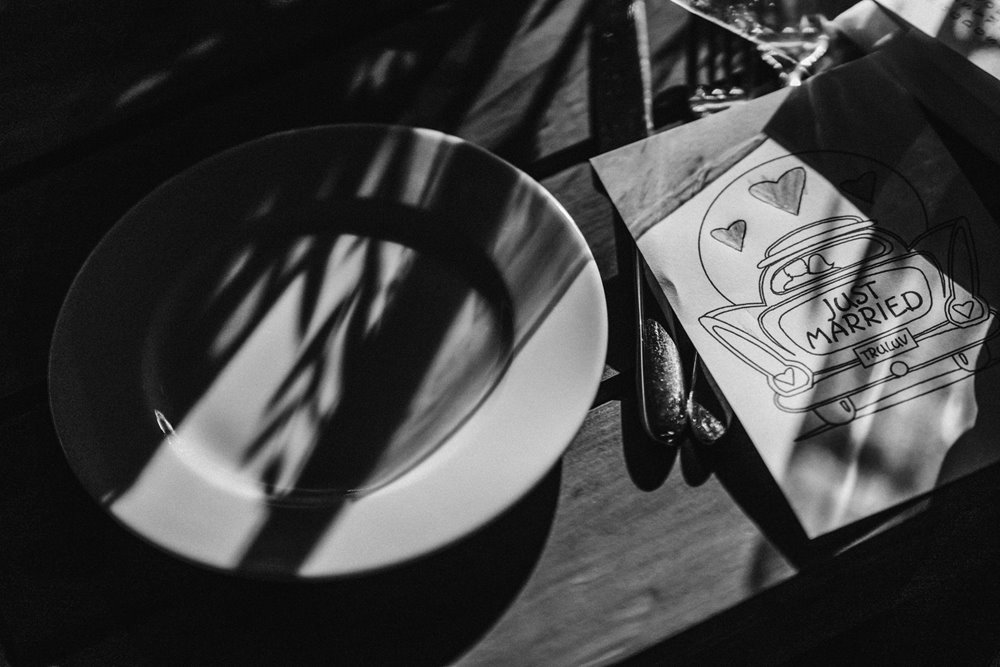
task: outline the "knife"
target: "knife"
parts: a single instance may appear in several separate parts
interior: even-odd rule
[[[645,7],[643,0],[597,0],[594,4],[591,62],[591,118],[598,149],[602,153],[648,137],[653,132],[651,81]],[[633,266],[619,266],[620,275],[631,273],[634,294],[636,339],[636,385],[640,421],[648,436],[654,440],[669,445],[675,445],[688,422],[683,368],[675,339],[665,322],[654,316],[646,290],[644,260],[623,224],[617,227],[619,243],[632,245],[634,251],[624,260]]]

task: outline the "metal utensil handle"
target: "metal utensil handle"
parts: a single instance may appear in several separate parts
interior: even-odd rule
[[[636,378],[639,401],[639,416],[644,428],[651,437],[662,442],[671,443],[684,431],[689,415],[685,395],[683,366],[674,335],[661,321],[651,315],[646,303],[644,280],[644,260],[636,246],[635,253],[635,293],[637,321],[636,360]]]
[[[651,80],[645,6],[643,0],[603,0],[596,3],[594,76],[597,85],[593,86],[596,136],[600,150],[607,151],[648,137],[653,132]],[[685,404],[684,373],[676,343],[662,323],[654,317],[646,304],[644,279],[644,260],[636,246],[632,258],[636,317],[636,384],[640,421],[649,438],[672,445],[687,423]]]

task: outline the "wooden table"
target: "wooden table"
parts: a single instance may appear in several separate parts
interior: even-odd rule
[[[722,446],[709,458],[715,473],[705,477],[690,450],[668,451],[640,437],[633,416],[629,279],[619,275],[614,213],[586,160],[595,152],[588,112],[589,2],[522,0],[492,5],[468,1],[335,3],[274,0],[255,3],[119,3],[0,3],[0,59],[5,63],[0,113],[0,614],[0,663],[20,664],[554,664],[774,662],[944,656],[983,661],[995,652],[1000,636],[1000,575],[992,565],[1000,551],[1000,472],[993,467],[936,494],[906,521],[879,520],[819,544],[807,541],[751,449]],[[606,374],[589,415],[561,461],[532,492],[488,526],[438,554],[374,575],[310,584],[250,581],[209,572],[168,557],[118,526],[84,493],[64,461],[49,415],[45,382],[48,344],[56,314],[71,280],[100,237],[136,202],[165,179],[220,150],[279,130],[348,121],[388,122],[436,128],[478,143],[533,174],[563,203],[584,233],[600,268],[608,297],[610,336]],[[684,14],[668,2],[649,3],[655,90],[661,93],[683,83]],[[974,168],[977,154],[941,129]],[[979,179],[985,200],[998,207],[986,179]]]

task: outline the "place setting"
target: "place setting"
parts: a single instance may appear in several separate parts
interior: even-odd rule
[[[880,646],[871,659],[924,654],[942,617],[958,619],[972,597],[994,603],[1000,414],[1000,279],[991,268],[999,251],[1000,15],[989,2],[834,0],[602,0],[592,3],[526,2],[483,11],[465,3],[414,3],[389,11],[377,4],[334,30],[322,24],[333,15],[308,3],[269,3],[257,13],[226,5],[209,17],[184,6],[159,38],[136,50],[134,19],[96,7],[85,31],[72,19],[50,26],[65,53],[15,40],[29,57],[15,72],[14,111],[0,141],[24,151],[0,177],[0,263],[10,294],[0,293],[0,324],[15,346],[0,358],[0,599],[0,667],[52,664],[780,664],[796,658],[851,663],[857,646]],[[72,51],[85,69],[114,55],[131,85],[104,98],[136,100],[108,114],[62,60]],[[981,654],[995,648],[975,619],[945,634]],[[40,17],[7,8],[13,26],[38,28]]]
[[[436,130],[353,123],[291,130],[235,147],[191,167],[148,194],[111,229],[84,264],[61,309],[51,347],[49,381],[54,425],[72,470],[95,501],[123,526],[173,556],[215,570],[273,579],[325,579],[376,571],[436,552],[495,519],[550,472],[581,426],[604,374],[608,332],[604,288],[588,244],[563,206],[538,182],[484,149]],[[991,286],[980,267],[996,246],[985,209],[912,99],[921,94],[892,83],[920,38],[907,35],[863,58],[812,78],[844,30],[886,30],[886,13],[856,6],[833,23],[808,3],[795,15],[759,14],[747,3],[681,2],[694,15],[749,39],[779,76],[781,89],[754,99],[746,94],[675,130],[629,136],[605,122],[604,153],[591,162],[636,243],[638,416],[652,442],[684,451],[685,479],[696,485],[715,472],[738,499],[769,492],[792,512],[743,508],[758,521],[786,523],[773,537],[795,562],[829,536],[915,499],[994,460],[976,435],[976,413],[988,412],[990,367],[998,355]],[[610,85],[607,98],[647,96]],[[643,68],[643,16],[638,15],[638,63]],[[947,173],[947,193],[930,181]]]

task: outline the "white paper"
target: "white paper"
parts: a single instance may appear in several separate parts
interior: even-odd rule
[[[987,342],[998,348],[995,308],[978,292],[977,255],[985,247],[997,250],[996,238],[978,239],[961,209],[945,221],[927,220],[918,192],[900,175],[867,156],[845,154],[835,179],[773,141],[768,141],[641,238],[639,244],[676,313],[750,434],[766,464],[803,518],[808,533],[816,535],[906,499],[889,489],[857,487],[886,481],[862,476],[847,481],[828,512],[814,513],[812,492],[800,475],[858,475],[860,470],[844,470],[828,457],[838,448],[878,447],[881,457],[897,450],[911,492],[933,488],[947,449],[976,422],[976,402],[971,381]],[[876,187],[898,204],[890,219],[875,221],[853,203],[858,198],[872,197]],[[812,448],[808,467],[793,459]],[[896,439],[917,436],[909,445],[906,453]]]

